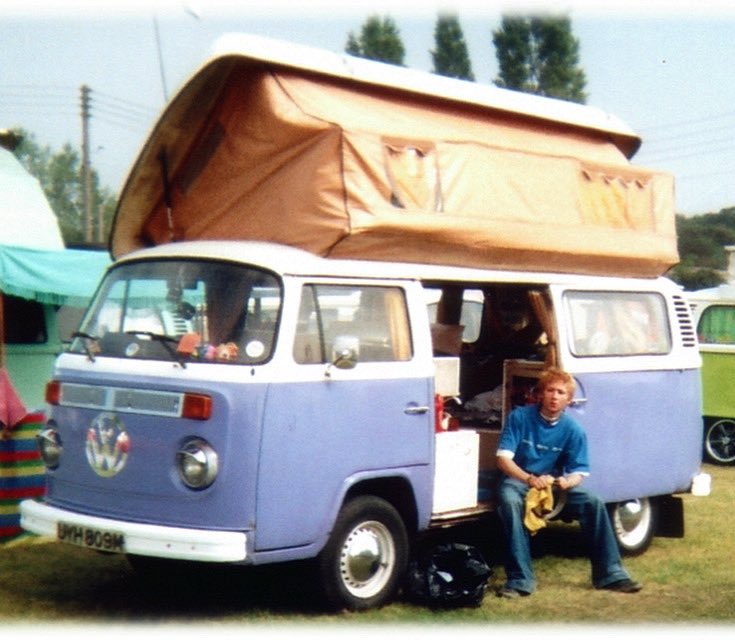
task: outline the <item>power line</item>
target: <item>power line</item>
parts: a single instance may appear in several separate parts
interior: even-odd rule
[[[49,85],[0,85],[0,108],[6,109],[32,111],[36,113],[52,112],[57,115],[70,116],[78,115],[76,108],[78,88]],[[157,109],[90,89],[88,109],[91,118],[99,114],[108,116],[107,123],[116,126],[121,126],[129,129],[132,124],[142,127],[148,124],[155,116]]]
[[[25,95],[31,93],[38,93],[44,96],[51,94],[55,94],[72,95],[77,91],[77,87],[60,85],[32,85],[15,84],[11,85],[2,85],[2,95],[15,95],[20,94]]]
[[[639,132],[644,140],[644,145],[640,153],[647,162],[675,161],[707,156],[717,156],[735,150],[734,145],[730,142],[735,136],[735,111],[730,110],[709,115],[666,122],[639,128]]]
[[[728,117],[735,118],[735,111],[728,111],[701,117],[664,123],[658,123],[654,125],[641,127],[638,129],[642,132],[670,128],[680,128],[681,126],[695,124],[709,123],[713,120]]]
[[[652,152],[649,150],[641,154],[649,161],[659,162],[664,160],[681,159],[694,157],[702,155],[712,155],[735,151],[735,148],[731,142],[719,140],[715,141],[704,141],[683,147],[678,147],[671,149],[664,149],[657,152]],[[716,142],[721,142],[720,146],[709,146]]]
[[[149,115],[128,111],[115,106],[116,105],[99,105],[93,99],[92,101],[91,110],[92,114],[102,114],[124,121],[130,121],[145,124],[149,123],[153,119]]]
[[[119,121],[112,117],[104,117],[97,115],[95,118],[96,121],[102,122],[113,127],[124,129],[129,132],[134,133],[139,133],[146,128],[143,124],[135,125],[131,125],[130,123],[126,122]]]
[[[148,113],[149,112],[155,112],[158,110],[152,107],[131,101],[127,99],[116,97],[106,93],[95,90],[95,95],[110,100],[129,106],[132,109],[137,110]]]
[[[677,182],[681,182],[687,180],[699,179],[706,178],[714,178],[728,176],[735,176],[735,166],[733,169],[728,171],[712,172],[698,173],[694,174],[680,175],[677,176]]]
[[[663,142],[676,141],[707,134],[721,133],[735,130],[735,121],[734,123],[715,127],[711,127],[701,130],[695,130],[683,131],[666,136],[656,136],[651,139],[652,144],[660,144]]]

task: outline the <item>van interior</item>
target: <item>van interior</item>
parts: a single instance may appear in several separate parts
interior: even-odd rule
[[[555,363],[554,337],[555,333],[548,292],[544,285],[524,284],[488,284],[424,283],[427,294],[434,354],[436,359],[455,358],[459,361],[458,395],[444,399],[444,413],[456,428],[476,430],[480,435],[480,469],[495,469],[494,451],[505,416],[512,406],[534,402],[536,379],[544,366]]]

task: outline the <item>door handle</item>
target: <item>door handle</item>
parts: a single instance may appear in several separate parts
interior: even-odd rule
[[[409,406],[404,409],[404,413],[407,415],[418,415],[425,414],[429,412],[429,406]]]

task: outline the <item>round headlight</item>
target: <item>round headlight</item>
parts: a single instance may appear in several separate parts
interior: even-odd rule
[[[180,478],[190,489],[203,489],[208,487],[215,481],[218,471],[218,456],[209,443],[202,439],[194,439],[185,443],[179,450],[176,455],[177,466]]]
[[[38,446],[42,458],[47,468],[54,469],[58,467],[63,449],[60,437],[54,423],[50,421],[47,426],[37,437]]]

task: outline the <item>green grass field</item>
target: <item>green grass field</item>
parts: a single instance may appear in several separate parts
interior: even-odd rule
[[[682,539],[656,539],[647,553],[624,562],[634,578],[645,584],[642,592],[632,595],[595,591],[589,584],[589,561],[575,553],[577,525],[554,524],[535,537],[539,590],[533,597],[516,600],[501,600],[490,590],[479,608],[436,611],[398,601],[376,612],[327,614],[316,608],[309,596],[312,589],[306,574],[297,567],[266,568],[177,576],[154,587],[142,585],[122,556],[99,554],[31,537],[0,545],[0,621],[39,624],[63,621],[82,623],[114,622],[252,624],[276,625],[306,622],[331,628],[345,624],[435,625],[439,623],[495,624],[582,623],[595,625],[615,623],[728,625],[735,621],[733,561],[735,554],[735,534],[731,517],[735,499],[735,467],[704,466],[714,479],[710,497],[685,496],[686,536]],[[503,571],[496,558],[489,558],[495,572],[494,584],[502,583]]]

